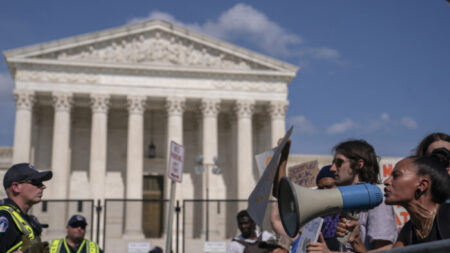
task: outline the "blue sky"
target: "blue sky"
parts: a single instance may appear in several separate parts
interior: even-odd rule
[[[163,18],[238,45],[301,67],[296,77],[289,85],[290,106],[287,116],[288,125],[294,124],[292,152],[308,154],[330,154],[331,148],[340,141],[350,138],[363,138],[373,145],[380,156],[406,156],[426,134],[436,131],[450,133],[450,6],[445,0],[425,1],[421,0],[337,1],[328,0],[304,1],[231,1],[166,1],[149,0],[115,1],[111,0],[79,1],[29,1],[17,0],[0,2],[0,51],[16,48],[110,28],[152,18]],[[13,141],[14,117],[13,84],[4,60],[0,64],[0,116],[2,123],[0,130],[0,146],[11,146]]]

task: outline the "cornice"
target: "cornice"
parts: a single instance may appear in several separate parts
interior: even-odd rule
[[[13,58],[26,58],[80,46],[84,46],[92,44],[120,38],[145,32],[160,30],[176,35],[183,38],[221,51],[241,58],[259,64],[285,72],[293,72],[294,74],[298,71],[299,67],[275,59],[237,46],[214,38],[210,36],[161,20],[152,20],[143,23],[133,24],[77,36],[49,42],[21,48],[9,50],[4,52],[8,62]]]

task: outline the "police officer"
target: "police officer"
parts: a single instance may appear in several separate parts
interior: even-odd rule
[[[38,172],[36,168],[27,163],[16,164],[9,168],[4,177],[3,184],[8,198],[4,199],[0,207],[0,253],[13,252],[17,251],[22,252],[43,252],[44,244],[40,242],[40,235],[42,230],[38,222],[27,214],[31,207],[35,204],[41,201],[45,187],[43,182],[52,179],[52,171]]]
[[[67,236],[63,239],[59,239],[53,240],[50,244],[50,253],[104,253],[95,242],[83,238],[85,237],[87,223],[85,217],[78,215],[73,215],[68,222],[66,229],[67,229]]]

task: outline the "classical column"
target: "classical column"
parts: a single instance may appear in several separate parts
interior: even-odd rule
[[[175,141],[176,143],[183,144],[183,114],[185,107],[185,98],[181,97],[168,97],[166,101],[167,119],[167,164],[169,159],[170,149],[170,142]],[[171,233],[172,237],[170,241],[168,240],[166,241],[166,245],[170,242],[173,248],[176,244],[176,222],[173,222],[172,226],[167,232]],[[180,199],[182,195],[182,189],[181,185],[177,185],[175,182],[174,187],[174,191],[173,195],[174,199]],[[167,199],[170,199],[170,190],[171,180],[166,180],[165,195]],[[169,219],[174,217],[168,217]],[[181,238],[181,236],[178,237]]]
[[[14,94],[16,105],[15,131],[14,136],[13,158],[12,160],[13,164],[17,163],[26,162],[30,162],[31,135],[32,114],[32,110],[34,102],[34,92],[29,90],[15,90]]]
[[[72,99],[72,94],[67,92],[53,92],[54,118],[53,139],[52,150],[52,157],[51,162],[53,174],[53,182],[51,191],[54,198],[57,199],[66,199],[68,196],[70,173],[70,132]]]
[[[210,170],[214,167],[214,157],[218,157],[218,129],[217,116],[219,112],[220,106],[220,99],[203,99],[201,102],[200,109],[202,113],[203,117],[202,128],[202,142],[203,164],[206,171],[204,172],[209,178],[208,182],[209,196],[205,196],[208,198],[221,198],[225,196],[224,192],[220,192],[220,185],[217,184],[221,177],[221,175],[212,174]]]
[[[226,197],[225,185],[222,174],[216,174],[211,170],[215,167],[214,158],[218,156],[218,115],[220,107],[220,100],[207,98],[201,101],[200,109],[203,115],[202,140],[203,165],[205,169],[204,173],[207,186],[206,191],[206,199],[225,199]],[[208,217],[208,235],[208,239],[217,238],[224,234],[225,228],[225,222],[224,215],[220,216],[216,216],[217,212],[212,211],[209,202],[206,210]]]
[[[169,150],[170,146],[170,141],[174,141],[180,144],[184,143],[183,142],[183,114],[185,106],[185,98],[179,97],[169,97],[166,102],[166,106],[168,118],[167,135],[168,139],[168,143],[167,150]]]
[[[236,113],[237,119],[237,163],[238,193],[238,199],[247,199],[249,196],[255,184],[255,180],[253,174],[253,162],[252,137],[252,116],[254,109],[254,101],[250,100],[237,100],[234,108]]]
[[[106,174],[107,150],[107,115],[109,107],[109,95],[105,94],[91,94],[92,123],[91,130],[90,160],[90,175],[89,177],[92,195],[91,196],[96,200],[104,198],[104,190]]]
[[[145,96],[127,96],[129,117],[128,118],[128,132],[127,155],[126,193],[126,199],[143,199],[143,162],[144,154],[143,149],[144,147],[143,142],[144,136],[143,131],[144,119],[143,114],[145,110],[146,100]],[[124,237],[130,238],[144,238],[142,231],[142,202],[138,201],[127,201],[126,215],[125,232]]]
[[[277,146],[277,144],[278,140],[284,136],[286,130],[285,127],[285,115],[287,111],[289,103],[288,101],[271,101],[268,108],[271,120],[271,146],[273,147]]]

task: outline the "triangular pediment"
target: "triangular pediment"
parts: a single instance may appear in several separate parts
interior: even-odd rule
[[[292,73],[294,75],[298,68],[294,66],[233,45],[164,21],[154,20],[138,24],[133,24],[107,30],[60,40],[5,52],[6,60],[20,59],[54,61],[62,63],[72,63],[108,64],[150,66],[161,66],[177,68],[238,70],[243,71],[262,71]]]

